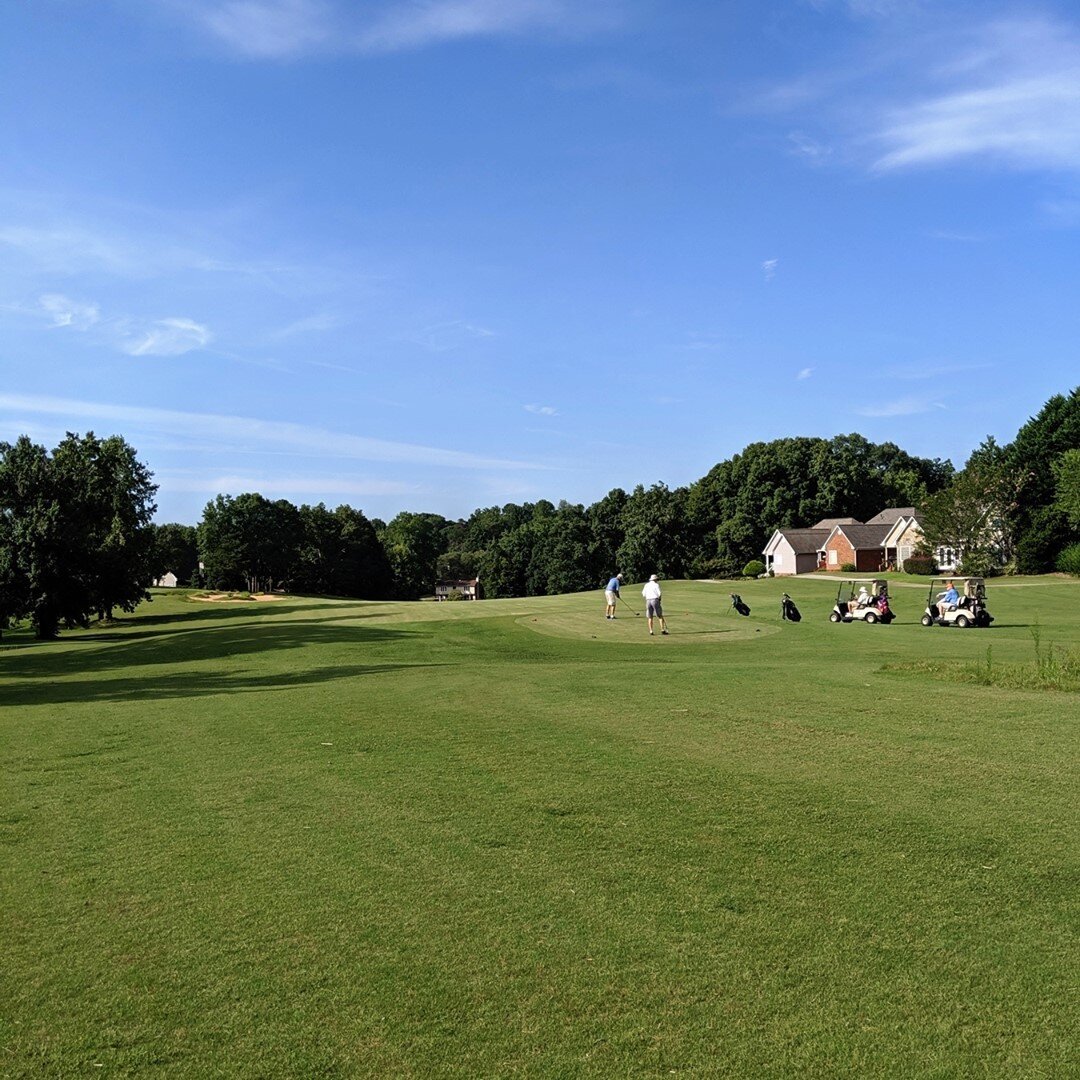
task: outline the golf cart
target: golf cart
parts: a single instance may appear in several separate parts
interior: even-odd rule
[[[927,627],[935,625],[966,627],[988,627],[993,620],[986,608],[985,583],[983,577],[972,577],[964,578],[934,578],[930,585],[926,610],[921,620],[922,625]],[[954,583],[958,596],[958,600],[954,607],[939,603],[939,599],[948,583]]]
[[[889,603],[887,583],[884,579],[846,579],[840,582],[835,606],[829,616],[830,621],[834,623],[858,621],[871,624],[879,623],[888,624],[895,618]]]

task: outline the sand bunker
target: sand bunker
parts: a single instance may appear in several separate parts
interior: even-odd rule
[[[261,593],[240,595],[225,593],[207,593],[188,597],[192,600],[200,602],[210,602],[214,603],[229,602],[272,601],[278,601],[284,599],[283,595]]]

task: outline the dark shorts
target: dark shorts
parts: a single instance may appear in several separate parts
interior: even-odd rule
[[[647,617],[654,617],[663,618],[662,608],[660,598],[653,600],[647,600],[646,607],[646,611]]]

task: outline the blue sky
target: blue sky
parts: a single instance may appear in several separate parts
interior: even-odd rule
[[[872,0],[351,0],[30,0],[5,7],[0,108],[0,440],[26,433],[52,446],[66,430],[123,433],[157,475],[159,520],[197,521],[212,495],[252,490],[298,502],[348,503],[384,519],[405,508],[463,517],[475,507],[543,498],[593,502],[615,486],[688,483],[753,440],[854,432],[960,465],[987,433],[1007,442],[1049,396],[1080,384],[1080,14],[1074,4]]]

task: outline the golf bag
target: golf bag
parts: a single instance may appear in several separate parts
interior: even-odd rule
[[[732,608],[739,614],[743,616],[750,616],[751,610],[738,594],[731,593]]]
[[[784,593],[781,602],[781,619],[796,622],[801,621],[801,614],[796,606],[788,594]]]

